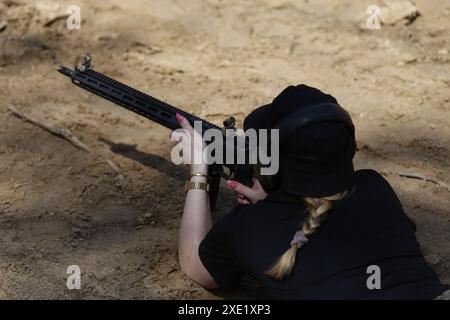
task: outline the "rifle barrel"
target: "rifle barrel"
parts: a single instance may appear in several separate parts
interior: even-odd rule
[[[219,127],[213,124],[175,107],[152,96],[146,94],[98,72],[92,69],[82,72],[76,69],[73,70],[62,65],[58,69],[60,73],[70,78],[74,84],[80,87],[143,116],[168,128],[174,130],[181,127],[180,126],[175,116],[176,112],[182,115],[193,125],[194,121],[201,121],[203,131],[211,128],[220,129]]]

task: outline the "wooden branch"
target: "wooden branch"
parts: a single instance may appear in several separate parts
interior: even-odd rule
[[[36,118],[30,115],[25,114],[12,105],[11,104],[7,106],[11,112],[16,116],[20,118],[38,126],[43,129],[48,131],[70,142],[74,146],[83,150],[87,152],[92,152],[90,148],[74,135],[72,133],[69,129],[61,128],[56,127],[51,124],[44,121]],[[117,173],[116,182],[116,186],[122,186],[124,181],[124,176],[120,172],[119,167],[111,160],[106,157],[100,153],[93,151],[104,161]]]
[[[427,176],[417,173],[399,173],[399,176],[402,177],[416,179],[422,180],[426,181],[431,182],[438,185],[444,188],[448,190],[446,191],[450,191],[450,185],[447,183],[435,177]]]
[[[36,125],[50,132],[67,140],[75,146],[86,151],[90,151],[88,147],[75,136],[72,134],[70,130],[63,128],[58,128],[48,123],[36,118],[29,115],[23,113],[12,105],[7,106],[11,112],[16,116]]]

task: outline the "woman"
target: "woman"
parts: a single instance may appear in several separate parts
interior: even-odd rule
[[[278,128],[280,132],[280,170],[271,182],[276,186],[266,194],[259,179],[254,178],[252,189],[230,179],[228,186],[235,191],[239,205],[212,225],[207,188],[208,167],[203,164],[191,165],[191,176],[181,223],[179,242],[179,259],[182,268],[190,278],[205,288],[232,287],[243,274],[250,274],[266,289],[271,297],[286,299],[434,299],[450,288],[441,283],[423,258],[415,234],[415,225],[406,215],[395,193],[385,179],[374,170],[354,170],[352,161],[355,151],[354,129],[351,120],[335,121],[330,120],[314,121],[315,116],[319,117],[324,105],[339,107],[333,97],[311,87],[302,85],[288,87],[270,104],[256,109],[245,119],[244,129]],[[181,115],[176,117],[186,132],[182,142],[188,150],[201,156],[204,146],[200,143],[191,144],[194,139],[201,141],[201,137]],[[310,109],[306,126],[302,110]]]

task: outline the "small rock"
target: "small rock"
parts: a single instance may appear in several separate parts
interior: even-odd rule
[[[39,20],[43,26],[48,27],[54,23],[60,20],[65,19],[69,17],[69,13],[65,12],[65,8],[56,3],[53,3],[44,1],[40,1],[35,4],[36,11],[38,12],[40,18]]]
[[[450,79],[448,79],[442,76],[439,76],[438,79],[444,83],[448,85],[450,85]]]
[[[412,55],[408,54],[407,54],[403,56],[401,60],[398,64],[399,66],[403,66],[407,64],[412,64],[417,62],[418,60],[418,58]]]
[[[450,290],[448,290],[446,291],[436,298],[435,300],[446,300],[446,301],[450,300]]]
[[[153,54],[160,53],[164,50],[162,48],[156,45],[152,44],[147,44],[137,41],[134,42],[130,45],[135,48],[139,51],[146,54]]]
[[[383,0],[385,6],[381,8],[381,19],[382,23],[389,25],[394,25],[399,22],[402,22],[406,25],[412,24],[420,14],[418,10],[414,4],[409,1],[389,0]]]
[[[217,67],[220,68],[225,68],[230,66],[231,65],[231,61],[227,59],[225,59],[218,63]]]
[[[75,234],[81,234],[81,229],[78,227],[74,226],[73,228],[72,226],[72,232]]]
[[[43,255],[41,253],[37,252],[36,252],[32,254],[32,257],[36,259],[42,259],[43,257]]]
[[[115,186],[120,188],[123,187],[125,180],[124,176],[122,174],[118,174],[116,177],[116,179]]]
[[[50,26],[56,22],[60,20],[67,19],[69,16],[69,14],[67,13],[49,12],[45,14],[43,18],[43,24],[45,27],[49,27]]]
[[[273,9],[274,9],[278,10],[286,8],[288,6],[289,2],[285,0],[265,0],[266,4]]]
[[[118,38],[118,34],[113,32],[108,32],[106,33],[101,33],[97,38],[98,41],[107,41],[116,40]]]
[[[0,21],[0,32],[4,32],[2,31],[6,30],[7,26],[7,21]]]
[[[10,299],[10,298],[7,293],[7,292],[2,289],[0,289],[0,300],[6,300]]]
[[[429,263],[433,266],[435,266],[439,264],[442,260],[443,259],[439,256],[434,254],[429,254],[425,256],[425,258],[428,262]]]
[[[444,49],[439,50],[438,53],[438,54],[443,55],[447,55],[448,54],[448,50],[444,48]]]

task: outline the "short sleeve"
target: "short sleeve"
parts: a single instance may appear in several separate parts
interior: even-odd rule
[[[232,237],[233,228],[232,224],[233,218],[233,214],[229,213],[218,220],[213,226],[200,245],[198,251],[200,259],[205,267],[217,283],[222,288],[229,288],[235,285],[239,280],[243,272],[237,259]]]

